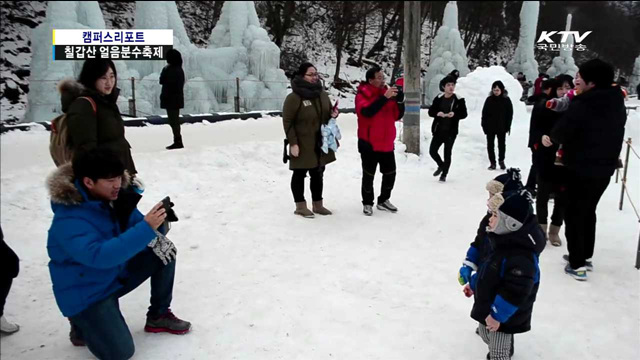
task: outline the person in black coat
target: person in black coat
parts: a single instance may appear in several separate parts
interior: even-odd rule
[[[458,98],[454,93],[457,79],[449,75],[440,80],[440,90],[444,92],[436,97],[429,109],[428,114],[434,118],[431,129],[433,136],[430,146],[429,153],[438,166],[433,175],[436,176],[440,175],[440,181],[445,183],[451,163],[451,155],[453,146],[458,133],[459,125],[459,121],[467,117],[466,101],[462,98]],[[444,152],[444,162],[441,158],[438,152],[443,143],[445,147]]]
[[[537,174],[536,180],[538,189],[536,203],[537,220],[546,236],[553,246],[561,246],[562,242],[559,236],[560,227],[563,223],[566,204],[566,167],[556,164],[556,154],[561,145],[557,144],[548,147],[543,145],[544,140],[548,140],[552,128],[563,114],[550,110],[545,105],[547,101],[537,104],[536,118],[532,118],[531,133],[535,155]],[[566,92],[567,83],[560,78],[556,78],[547,99],[563,97]],[[551,194],[555,194],[551,225],[548,224],[548,204]]]
[[[619,86],[611,86],[614,78],[614,68],[600,59],[593,59],[580,66],[575,81],[576,90],[579,94],[572,99],[569,108],[552,129],[550,139],[543,145],[563,144],[563,160],[567,168],[567,206],[565,216],[565,234],[569,252],[568,257],[569,263],[565,268],[565,272],[576,279],[583,281],[587,279],[587,271],[592,265],[591,259],[594,251],[596,228],[596,208],[601,197],[606,189],[617,166],[624,138],[625,126],[627,118],[623,94]]]
[[[1,227],[0,228],[0,262],[2,265],[2,270],[0,273],[0,331],[4,334],[9,334],[17,332],[19,330],[19,326],[8,321],[4,316],[4,306],[14,278],[19,274],[19,259],[15,253],[5,242]]]
[[[465,296],[474,296],[474,304],[470,316],[478,322],[478,333],[489,347],[490,355],[486,358],[497,359],[508,359],[513,353],[513,334],[528,332],[531,328],[532,309],[535,302],[540,280],[540,269],[538,265],[538,259],[545,246],[545,239],[535,217],[530,201],[530,195],[525,189],[497,194],[489,200],[488,205],[492,213],[487,230],[487,235],[491,244],[490,254],[485,262],[478,269],[464,289]]]
[[[555,79],[544,80],[541,86],[542,91],[540,94],[532,96],[531,102],[534,104],[531,114],[529,132],[528,146],[531,150],[532,154],[532,163],[525,186],[532,194],[535,199],[536,195],[537,167],[535,145],[540,143],[540,140],[542,135],[534,124],[538,123],[539,119],[544,116],[545,112],[550,110],[546,109],[546,102],[552,98],[552,94],[556,94],[559,84]]]
[[[168,149],[179,149],[184,147],[181,134],[180,122],[179,115],[180,109],[184,108],[184,95],[183,93],[185,81],[185,75],[182,66],[182,58],[180,52],[175,49],[171,49],[167,54],[167,61],[168,65],[163,68],[160,77],[159,82],[162,86],[162,91],[160,96],[161,104],[161,108],[166,109],[168,117],[169,123],[172,129],[174,140],[172,145],[165,147]]]
[[[492,85],[492,93],[485,101],[482,112],[482,119],[481,123],[483,131],[487,138],[487,149],[490,162],[489,170],[496,170],[495,146],[494,142],[496,137],[498,138],[499,158],[500,169],[505,170],[506,166],[504,162],[506,149],[506,134],[510,132],[513,115],[513,107],[503,83],[500,81],[495,81]]]

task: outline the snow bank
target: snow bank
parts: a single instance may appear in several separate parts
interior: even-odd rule
[[[455,93],[459,96],[464,97],[466,101],[468,112],[481,111],[485,101],[491,91],[491,86],[493,82],[498,80],[502,81],[509,96],[512,102],[514,110],[514,118],[526,115],[526,107],[524,103],[519,100],[522,93],[522,88],[518,81],[501,66],[492,66],[488,68],[479,67],[465,77],[458,80]]]

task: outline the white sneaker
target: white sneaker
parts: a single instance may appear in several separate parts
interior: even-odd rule
[[[3,333],[7,334],[11,334],[16,332],[19,331],[19,325],[10,322],[6,320],[6,319],[3,315],[0,319],[0,331]]]

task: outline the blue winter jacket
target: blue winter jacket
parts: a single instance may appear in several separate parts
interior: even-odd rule
[[[53,286],[53,291],[58,305],[64,316],[69,317],[76,315],[94,303],[107,297],[122,287],[118,279],[122,275],[127,261],[146,247],[156,236],[152,228],[144,220],[144,216],[135,208],[131,214],[126,227],[122,229],[109,204],[103,201],[89,199],[85,190],[78,182],[74,182],[71,165],[62,165],[48,179],[48,185],[51,196],[51,204],[54,215],[53,221],[49,231],[47,248],[50,259],[49,268]],[[124,189],[129,176],[125,176]]]

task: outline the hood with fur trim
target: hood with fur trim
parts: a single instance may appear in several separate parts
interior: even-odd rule
[[[73,173],[73,169],[70,162],[61,166],[49,175],[46,182],[47,187],[53,203],[71,206],[81,204],[84,200],[83,196],[75,184],[75,177]],[[130,174],[125,170],[122,182],[122,188],[127,188],[130,184]]]
[[[57,86],[57,90],[61,95],[61,99],[62,110],[65,114],[73,101],[84,93],[86,89],[82,84],[75,80],[71,78],[67,78],[60,81]]]
[[[93,99],[109,103],[110,101],[115,102],[120,93],[120,89],[117,87],[113,89],[111,94],[107,96],[100,96],[95,90],[89,89],[73,78],[67,78],[60,81],[57,86],[57,90],[61,95],[61,102],[62,110],[65,114],[74,100],[81,96],[91,96]]]

